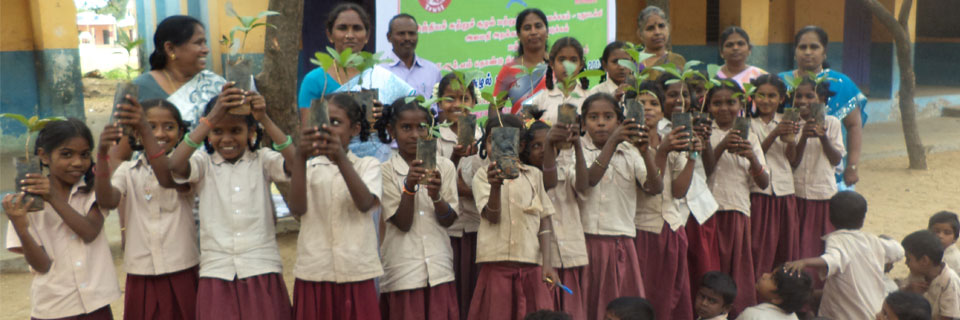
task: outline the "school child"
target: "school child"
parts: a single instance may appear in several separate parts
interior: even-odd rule
[[[960,221],[955,213],[947,211],[940,211],[932,216],[929,220],[928,226],[928,230],[936,234],[944,248],[943,260],[953,271],[960,270],[960,250],[955,244],[960,232]]]
[[[554,291],[555,309],[567,312],[575,319],[588,319],[583,304],[582,291],[579,284],[581,280],[583,268],[588,261],[585,241],[577,198],[587,187],[587,170],[579,140],[579,124],[571,125],[557,124],[552,127],[539,119],[542,110],[533,114],[535,120],[528,121],[521,140],[526,147],[520,156],[522,161],[542,170],[544,187],[556,211],[555,215],[551,218],[555,241],[555,249],[550,252],[551,259],[558,268],[557,272],[561,282],[571,290],[572,294],[559,290]],[[562,143],[569,143],[571,148],[559,150]]]
[[[679,212],[690,213],[684,228],[688,243],[687,259],[691,292],[691,296],[695,296],[701,278],[707,271],[720,270],[719,250],[716,233],[716,219],[711,219],[719,206],[708,187],[707,180],[708,174],[703,160],[712,158],[712,148],[706,147],[709,142],[712,127],[710,124],[694,125],[694,135],[692,139],[695,144],[699,143],[701,147],[694,153],[689,154],[694,163],[693,175],[686,194],[679,199]],[[690,106],[693,99],[689,88],[685,82],[679,81],[667,84],[669,80],[679,79],[669,73],[665,73],[657,79],[657,83],[663,91],[665,96],[663,104],[663,119],[658,123],[657,130],[661,136],[666,136],[675,130],[670,120],[674,112],[684,112],[688,110],[699,110],[699,106]]]
[[[377,232],[371,215],[378,209],[382,187],[379,161],[373,157],[358,157],[347,148],[353,137],[358,136],[361,141],[367,141],[369,132],[363,109],[356,100],[343,92],[326,97],[330,123],[322,128],[303,127],[298,155],[306,162],[306,179],[296,179],[301,185],[291,185],[290,207],[292,215],[300,220],[296,263],[293,270],[295,277],[293,303],[293,314],[296,319],[371,319],[380,317],[378,299],[374,279],[382,275],[383,271],[378,253]]]
[[[551,260],[553,233],[551,217],[556,213],[544,187],[541,171],[527,163],[519,164],[520,177],[508,180],[502,180],[496,161],[491,159],[486,167],[481,167],[473,177],[473,191],[477,206],[481,209],[482,222],[478,231],[477,262],[480,266],[480,273],[470,307],[468,319],[521,319],[527,314],[534,311],[553,308],[552,291],[560,279]],[[486,158],[492,151],[492,129],[499,127],[511,127],[520,129],[519,135],[523,136],[523,124],[518,116],[507,114],[499,114],[487,120],[480,148],[480,156]],[[527,146],[520,144],[518,150],[526,150]]]
[[[800,272],[805,268],[810,267],[826,274],[826,279],[818,315],[835,319],[869,319],[879,312],[885,295],[883,278],[884,264],[897,261],[904,256],[904,250],[895,240],[881,238],[861,231],[867,210],[867,201],[854,191],[843,191],[832,196],[829,202],[830,222],[838,229],[826,236],[826,250],[821,256],[788,262],[784,267],[793,272]]]
[[[624,96],[627,86],[636,86],[630,80],[635,81],[631,70],[620,64],[620,61],[630,61],[634,63],[632,59],[625,51],[626,43],[621,41],[615,41],[608,44],[604,49],[600,58],[601,68],[606,73],[600,77],[600,83],[587,91],[587,96],[602,92],[612,95],[619,101]],[[640,68],[644,65],[639,64]]]
[[[931,307],[929,302],[922,296],[915,293],[904,291],[899,291],[889,294],[884,300],[881,312],[877,314],[876,320],[931,320]]]
[[[801,132],[798,136],[794,161],[790,163],[793,168],[795,189],[800,230],[799,238],[800,244],[800,258],[814,257],[823,252],[824,244],[823,236],[836,229],[829,222],[829,198],[837,192],[836,182],[834,177],[836,165],[840,163],[845,153],[840,120],[827,114],[823,126],[818,125],[811,117],[810,106],[815,103],[822,103],[830,94],[828,81],[818,84],[807,76],[795,90],[794,95],[795,106],[800,109],[801,119],[800,124]],[[815,286],[819,287],[819,277],[815,276]]]
[[[731,310],[734,302],[738,293],[737,285],[729,275],[718,271],[711,271],[704,274],[699,282],[701,283],[696,295],[694,306],[697,319],[702,320],[723,320],[728,319],[728,314]]]
[[[133,129],[138,144],[132,146],[133,150],[143,150],[138,158],[123,162],[111,173],[108,161],[98,161],[96,169],[103,174],[94,184],[100,209],[116,209],[126,219],[123,230],[124,268],[127,273],[124,300],[124,319],[144,319],[167,318],[192,319],[196,316],[199,252],[194,214],[194,194],[189,185],[178,186],[173,182],[167,162],[167,154],[172,152],[185,133],[187,128],[177,108],[165,99],[145,100],[142,105],[131,100],[132,105],[122,105],[117,117]],[[116,124],[110,124],[102,130],[98,155],[107,156],[123,132]]]
[[[810,296],[812,289],[812,279],[804,272],[794,273],[783,268],[778,268],[771,273],[764,273],[759,279],[756,285],[758,296],[762,303],[747,308],[738,316],[737,320],[798,320],[797,312],[803,308]]]
[[[440,156],[448,158],[457,166],[457,183],[459,199],[459,206],[457,210],[459,217],[447,230],[453,251],[454,262],[455,282],[460,309],[461,319],[465,319],[479,269],[474,262],[476,247],[476,233],[480,218],[468,182],[472,182],[472,173],[482,160],[477,155],[477,148],[475,144],[464,146],[458,145],[459,116],[469,112],[477,102],[477,92],[472,81],[465,87],[456,73],[449,73],[437,84],[434,96],[443,99],[436,103],[440,112],[437,120],[451,125],[439,127],[440,137],[437,141],[437,149]],[[475,135],[476,140],[482,136],[482,130],[478,125]],[[463,169],[471,172],[468,178],[460,177]]]
[[[579,41],[571,37],[563,37],[554,42],[551,47],[545,82],[547,90],[541,92],[529,103],[534,105],[540,110],[545,110],[542,120],[551,123],[557,123],[559,106],[566,103],[579,107],[587,96],[587,88],[589,88],[589,80],[585,77],[572,84],[572,88],[565,88],[571,90],[569,96],[566,96],[561,88],[563,84],[562,81],[568,77],[574,77],[586,70],[583,47]],[[563,63],[570,62],[577,66],[575,70],[565,70]]]
[[[754,287],[756,278],[751,248],[750,219],[750,197],[749,193],[751,186],[766,188],[769,184],[769,175],[764,165],[766,161],[758,137],[748,132],[747,139],[742,139],[734,124],[736,118],[744,112],[742,96],[743,92],[739,86],[727,82],[722,85],[711,89],[707,94],[706,100],[715,122],[710,139],[710,144],[713,149],[713,159],[706,159],[706,165],[713,168],[708,180],[712,192],[720,207],[715,216],[721,266],[720,270],[731,275],[737,284],[739,291],[731,313],[735,315],[748,306],[755,304],[756,299]]]
[[[384,274],[380,281],[382,319],[459,319],[459,314],[453,265],[453,252],[446,229],[457,219],[458,202],[455,165],[449,159],[436,155],[436,169],[428,170],[422,167],[423,160],[417,160],[417,139],[428,138],[429,130],[423,123],[430,124],[433,116],[428,109],[422,108],[415,102],[407,103],[400,99],[386,109],[376,125],[381,142],[389,143],[396,138],[397,151],[381,168],[383,179],[383,214],[381,223],[385,226],[380,249]]]
[[[906,253],[906,263],[910,271],[911,276],[908,283],[904,289],[916,293],[921,294],[931,303],[933,320],[945,318],[951,319],[960,318],[960,277],[948,266],[942,260],[944,250],[937,236],[927,230],[923,230],[912,233],[903,239],[902,245]]]
[[[273,209],[270,197],[270,182],[282,182],[304,178],[303,163],[294,148],[290,148],[291,138],[283,133],[267,115],[264,98],[256,93],[245,92],[226,84],[218,97],[208,103],[195,129],[185,136],[170,158],[170,170],[176,183],[189,183],[199,198],[200,276],[197,294],[197,319],[212,319],[258,317],[262,319],[291,319],[292,310],[286,287],[282,277],[282,265],[276,241]],[[261,132],[258,122],[274,142],[273,150],[258,148]],[[229,114],[228,110],[244,103],[252,103],[252,113],[246,116]],[[194,152],[202,143],[206,146],[206,152]]]
[[[34,275],[30,292],[31,318],[46,319],[74,317],[80,319],[113,319],[112,312],[109,304],[121,295],[107,239],[101,231],[105,216],[97,204],[93,188],[95,181],[90,154],[94,144],[90,130],[82,121],[71,118],[67,120],[50,122],[38,134],[32,159],[48,169],[48,177],[38,173],[27,174],[19,193],[5,195],[2,205],[9,220],[6,242],[7,249],[12,252],[23,254]],[[27,212],[35,199],[24,201],[25,192],[39,196],[45,201],[43,211]],[[107,158],[98,152],[98,161],[106,162]]]
[[[652,320],[656,319],[654,309],[650,302],[642,298],[636,297],[621,297],[613,300],[607,304],[605,320]]]
[[[658,293],[647,298],[661,319],[692,319],[693,315],[687,258],[688,244],[686,234],[681,228],[686,224],[690,210],[680,212],[679,203],[688,190],[693,173],[695,162],[690,160],[691,153],[682,151],[690,145],[687,133],[680,133],[678,128],[661,138],[655,127],[662,117],[662,107],[663,93],[655,83],[646,81],[639,85],[640,94],[635,97],[644,107],[646,119],[637,119],[645,122],[650,141],[650,146],[656,150],[657,167],[663,168],[660,172],[664,190],[658,194],[651,194],[641,190],[638,194],[638,204],[634,222],[637,228],[636,247],[642,275],[655,275],[643,277],[645,288],[657,288]],[[629,92],[625,97],[634,98],[635,93]]]
[[[775,75],[764,74],[750,82],[757,88],[753,98],[757,112],[751,120],[750,131],[759,138],[770,176],[770,184],[765,188],[751,187],[751,205],[750,210],[752,249],[755,270],[757,279],[765,270],[772,270],[773,266],[799,258],[799,222],[796,210],[796,199],[794,192],[793,170],[789,163],[796,157],[796,139],[791,139],[799,130],[795,123],[783,119],[782,106],[787,97],[785,84]]]
[[[582,107],[581,123],[587,133],[581,140],[586,163],[591,164],[589,168],[589,187],[582,197],[580,203],[581,220],[586,236],[588,264],[583,271],[582,286],[588,318],[602,318],[604,314],[603,306],[619,296],[644,296],[644,288],[635,243],[636,231],[634,221],[637,208],[637,192],[641,188],[650,194],[660,193],[662,189],[661,179],[654,161],[654,152],[648,149],[649,140],[643,126],[633,119],[625,120],[622,110],[617,101],[609,94],[599,93],[586,98]],[[628,142],[629,138],[636,138],[636,142]]]

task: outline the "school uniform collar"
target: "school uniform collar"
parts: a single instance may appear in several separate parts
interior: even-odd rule
[[[407,162],[402,157],[399,152],[396,152],[388,161],[392,166],[396,174],[403,176],[407,176],[409,172],[409,166]]]
[[[439,129],[440,135],[440,139],[449,142],[457,142],[458,138],[457,133],[453,131],[450,127],[440,127]],[[443,122],[446,123],[448,122]]]
[[[243,154],[238,160],[237,162],[244,161],[251,161],[257,158],[259,154],[258,150],[253,151],[248,149]],[[211,161],[216,165],[220,165],[226,162],[226,161],[218,152],[214,152],[211,156]],[[245,148],[247,146],[242,146]]]
[[[312,158],[307,161],[307,166],[310,167],[322,165],[336,165],[328,157],[321,155],[320,156],[316,156]],[[348,150],[346,155],[348,160],[351,164],[355,164],[360,158],[353,153],[353,152]]]
[[[786,314],[787,314],[784,310],[779,307],[778,306],[768,302],[764,302],[755,306],[755,308],[762,310],[767,310],[780,312]]]

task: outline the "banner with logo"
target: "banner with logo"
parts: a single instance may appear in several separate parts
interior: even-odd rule
[[[389,19],[396,14],[402,12],[415,16],[419,26],[419,40],[416,52],[418,56],[434,62],[444,70],[455,70],[472,69],[481,70],[484,76],[478,84],[482,88],[493,85],[500,67],[514,59],[518,45],[515,24],[517,14],[527,8],[538,8],[547,14],[550,44],[557,39],[568,36],[575,37],[583,44],[588,68],[599,69],[599,58],[606,44],[615,38],[616,17],[614,0],[399,0],[398,3],[378,4],[377,17],[379,30],[387,30]],[[385,34],[377,36],[377,47],[379,51],[392,50]]]

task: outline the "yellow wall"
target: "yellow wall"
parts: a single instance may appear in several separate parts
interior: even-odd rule
[[[617,0],[617,23],[616,38],[618,41],[622,41],[634,43],[640,42],[636,35],[637,25],[637,18],[639,14],[646,6],[646,1],[642,0]]]
[[[34,43],[29,0],[2,0],[0,3],[0,51],[30,51],[34,49]]]
[[[706,42],[706,0],[672,0],[670,6],[671,45],[704,45]]]
[[[794,16],[790,13],[795,5],[795,0],[780,0],[776,1],[771,1],[769,5],[769,12],[768,43],[792,43],[795,31],[794,26]]]
[[[34,34],[39,36],[34,37],[35,50],[77,48],[79,42],[77,24],[76,26],[77,12],[73,0],[30,0],[30,13]]]
[[[720,1],[719,24],[720,33],[729,26],[739,26],[745,30],[751,39],[751,44],[756,45],[766,45],[768,42],[768,32],[771,17],[770,12],[771,2],[768,0],[730,0],[730,1]]]
[[[843,42],[844,28],[843,29],[845,1],[835,0],[801,0],[795,2],[795,11],[794,26],[790,36],[791,37],[789,43],[793,41],[792,37],[795,32],[808,25],[816,25],[821,27],[828,33],[830,42]],[[780,13],[775,16],[780,16],[784,13]]]

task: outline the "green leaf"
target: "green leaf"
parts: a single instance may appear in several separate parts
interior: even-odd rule
[[[35,126],[39,118],[37,118],[39,117],[35,115],[28,119],[27,124],[28,122],[28,129],[30,129],[30,131],[36,131],[32,129],[35,127]]]
[[[349,62],[350,58],[353,54],[352,49],[348,47],[341,52],[339,54],[340,59],[337,61],[340,62],[344,67]]]
[[[684,70],[690,70],[694,67],[699,65],[703,63],[702,62],[698,60],[691,60],[687,62],[684,67]]]
[[[29,129],[29,123],[27,119],[27,118],[22,115],[9,113],[2,113],[1,115],[0,113],[0,118],[6,118],[13,119],[18,121],[22,124],[28,129]]]
[[[268,10],[266,11],[260,12],[257,16],[258,20],[260,18],[268,17],[266,16],[280,15],[280,13],[276,11],[272,11]]]
[[[707,68],[708,75],[710,80],[716,79],[721,68],[721,66],[714,64],[709,64],[708,63]]]
[[[570,94],[570,97],[577,99],[581,98],[581,97],[577,92],[576,94],[575,92]]]
[[[231,1],[230,3],[229,0],[224,6],[227,15],[233,17],[239,17],[239,16],[234,9],[234,8]]]
[[[311,63],[315,64],[320,66],[326,70],[330,70],[334,63],[334,59],[330,55],[319,52],[316,52],[314,58],[315,59],[311,59]]]
[[[570,77],[573,72],[576,72],[578,66],[575,64],[569,61],[563,61],[562,64],[564,69],[564,73],[566,77]]]
[[[404,103],[407,104],[408,104],[417,100],[418,97],[422,97],[420,96],[409,96],[404,98]]]
[[[598,77],[604,75],[605,72],[602,70],[587,70],[582,72],[580,72],[575,78],[574,76],[574,80],[576,80],[587,77]]]
[[[638,64],[634,62],[631,60],[623,59],[619,59],[617,62],[619,65],[634,71],[638,68]]]
[[[48,123],[56,121],[63,121],[67,119],[64,117],[49,117],[51,118],[47,118],[39,120],[34,126],[33,130],[29,130],[32,131],[39,131],[45,128]]]
[[[240,21],[241,25],[248,29],[248,32],[250,28],[251,30],[254,23],[255,23],[257,19],[256,17],[246,16],[245,16],[238,17],[239,21]]]
[[[677,83],[681,81],[680,79],[670,79],[663,83],[666,85],[671,85],[675,83]]]

